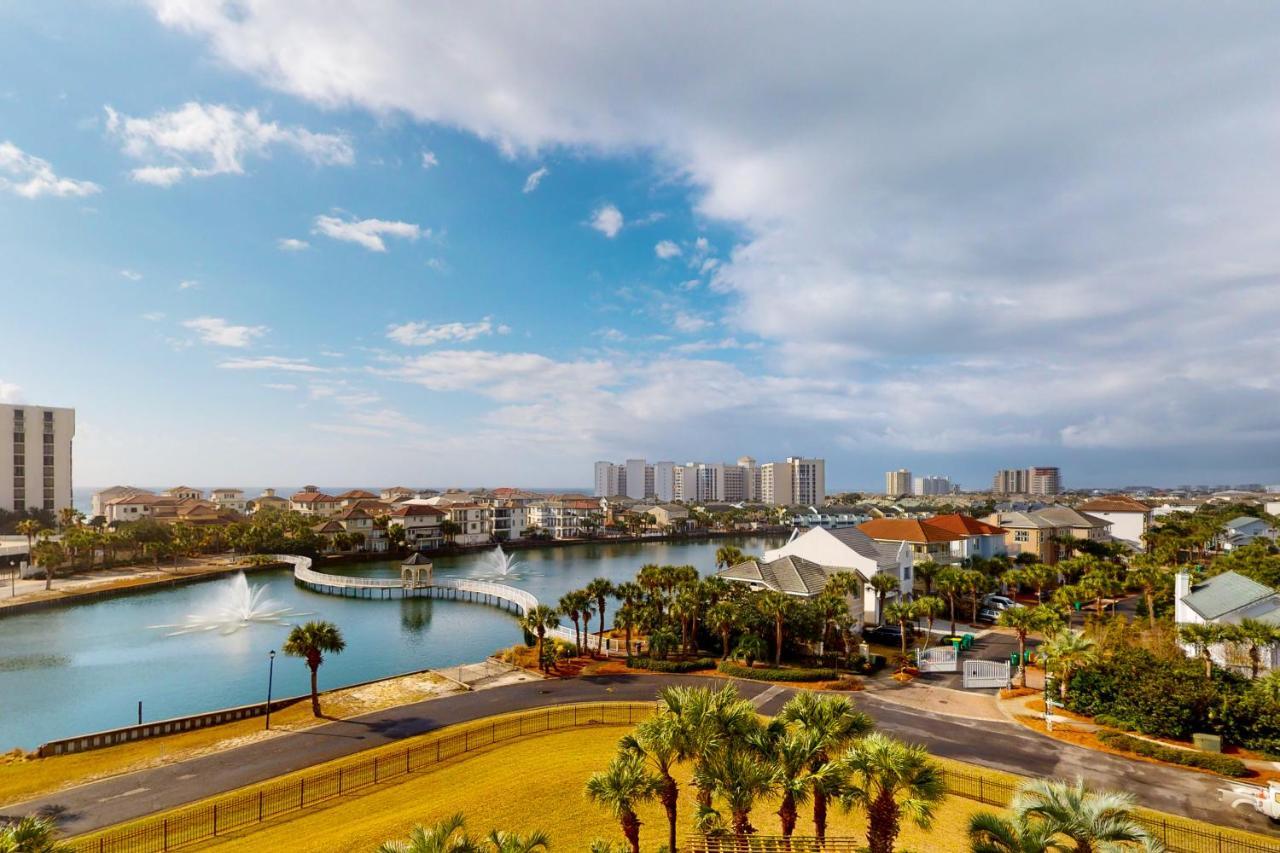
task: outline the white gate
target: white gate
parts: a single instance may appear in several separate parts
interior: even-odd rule
[[[917,650],[917,661],[920,672],[957,672],[958,657],[956,648],[952,645],[947,646],[940,646],[925,650]]]
[[[1011,667],[1008,661],[1001,662],[976,660],[966,660],[963,664],[962,686],[967,689],[996,688],[1002,689],[1009,686],[1011,678]]]

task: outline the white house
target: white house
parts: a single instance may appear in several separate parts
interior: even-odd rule
[[[390,511],[388,518],[388,524],[398,524],[404,529],[406,545],[411,549],[420,550],[439,548],[443,543],[442,522],[448,518],[448,513],[443,509],[420,503],[405,503]]]
[[[242,514],[246,512],[248,504],[243,490],[232,488],[216,488],[211,490],[211,501],[221,509],[229,509]]]
[[[1238,624],[1247,618],[1280,625],[1280,594],[1273,589],[1233,571],[1228,571],[1193,584],[1187,572],[1180,572],[1175,577],[1175,620],[1177,624]],[[1220,644],[1209,651],[1219,664],[1240,668],[1246,663],[1226,644]],[[1280,667],[1280,646],[1272,646],[1269,654],[1264,652],[1262,660],[1264,671]],[[1187,648],[1187,653],[1194,653],[1193,649]]]
[[[1135,546],[1140,550],[1145,547],[1144,536],[1150,527],[1152,516],[1152,508],[1141,502],[1124,495],[1112,495],[1093,499],[1077,506],[1076,509],[1111,523],[1111,537]]]
[[[1227,522],[1224,526],[1224,531],[1221,541],[1221,548],[1228,551],[1249,544],[1258,539],[1268,540],[1274,543],[1279,535],[1276,529],[1271,526],[1265,520],[1251,516],[1240,516]]]

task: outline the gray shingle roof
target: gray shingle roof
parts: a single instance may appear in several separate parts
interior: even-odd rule
[[[897,555],[900,543],[878,543],[856,527],[832,529],[827,531],[838,540],[859,554],[876,562],[879,566],[896,568],[898,562]]]
[[[719,571],[718,575],[729,580],[737,580],[762,584],[768,588],[790,594],[810,596],[819,594],[825,586],[830,572],[821,565],[799,557],[787,556],[770,562],[751,559]]]
[[[1205,620],[1212,620],[1276,594],[1274,590],[1233,571],[1228,571],[1193,585],[1183,601]]]
[[[1234,531],[1251,525],[1255,523],[1260,523],[1266,526],[1266,522],[1262,519],[1251,516],[1240,516],[1229,521],[1223,526],[1229,531]]]

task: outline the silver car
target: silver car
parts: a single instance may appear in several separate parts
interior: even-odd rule
[[[1001,611],[1015,606],[1016,602],[1009,597],[997,594],[991,594],[984,597],[982,604],[983,608]]]

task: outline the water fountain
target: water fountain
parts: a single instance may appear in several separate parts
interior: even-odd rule
[[[505,578],[509,577],[514,569],[521,565],[520,561],[505,553],[500,545],[492,551],[487,552],[481,557],[480,564],[485,574]]]
[[[174,629],[166,636],[176,636],[195,633],[216,632],[225,635],[234,633],[253,623],[287,625],[292,617],[305,615],[265,597],[266,587],[262,586],[251,587],[241,571],[220,586],[213,601],[201,610],[187,615],[185,621],[179,624],[153,626],[162,629]]]

